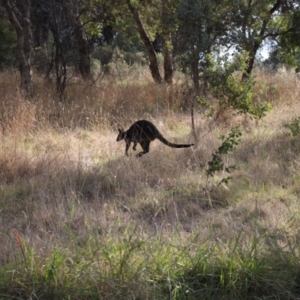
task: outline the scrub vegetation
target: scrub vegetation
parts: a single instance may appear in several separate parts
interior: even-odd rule
[[[299,197],[300,193],[299,80],[294,73],[280,70],[274,74],[256,68],[255,74],[254,103],[269,103],[272,108],[261,120],[238,114],[233,108],[220,106],[211,96],[209,108],[199,101],[194,104],[195,132],[192,133],[189,106],[189,92],[179,75],[172,86],[154,84],[141,70],[129,80],[104,79],[97,86],[75,81],[66,88],[66,100],[62,102],[56,100],[52,86],[33,74],[34,93],[31,98],[24,98],[16,88],[19,79],[9,72],[0,73],[0,118],[1,122],[0,165],[0,299],[240,299],[300,299],[300,210]],[[124,142],[116,143],[118,125],[127,128],[138,119],[146,119],[154,123],[163,135],[172,142],[194,143],[194,133],[198,139],[198,145],[185,149],[172,149],[155,140],[152,144],[150,153],[137,159],[131,147],[128,158],[124,154]]]

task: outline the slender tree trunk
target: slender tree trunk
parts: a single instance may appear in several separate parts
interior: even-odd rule
[[[242,81],[247,80],[250,76],[253,69],[255,58],[260,45],[260,43],[255,43],[255,44],[251,50],[249,51],[249,55],[248,59],[246,63],[246,67],[243,73],[242,77]]]
[[[65,89],[67,85],[67,63],[65,50],[64,43],[62,33],[62,19],[65,18],[65,14],[61,15],[61,7],[56,4],[57,0],[51,0],[51,15],[49,25],[49,27],[52,33],[54,42],[52,56],[52,60],[48,72],[47,77],[50,73],[53,66],[55,72],[56,86],[57,93],[61,102],[65,100]]]
[[[148,55],[150,63],[149,67],[153,78],[156,83],[160,83],[162,82],[162,78],[159,71],[158,62],[157,60],[155,51],[153,46],[146,32],[137,10],[130,2],[130,0],[127,0],[128,7],[136,23],[139,34],[146,48]]]
[[[162,31],[160,35],[162,39],[163,52],[164,62],[164,81],[169,84],[173,83],[172,82],[173,76],[173,65],[172,48],[172,44],[171,33],[169,29],[170,27],[170,4],[168,0],[161,0],[161,16],[160,16],[162,23]]]
[[[195,92],[191,100],[191,122],[192,130],[196,146],[197,145],[198,147],[198,138],[196,132],[195,121],[194,117],[195,105],[196,100],[199,95],[200,90],[199,77],[199,55],[198,51],[195,51],[193,54],[191,66],[192,70],[193,81],[194,85]]]
[[[172,82],[173,76],[173,63],[172,52],[170,49],[171,47],[165,39],[163,36],[162,40],[163,46],[164,68],[164,81],[169,84],[173,83]],[[169,38],[169,41],[171,41],[171,38]]]
[[[91,67],[90,62],[90,54],[88,42],[84,29],[81,22],[78,10],[78,5],[77,0],[59,0],[66,10],[73,27],[73,32],[77,43],[79,56],[79,68],[82,78],[86,80],[92,79]]]
[[[9,19],[16,31],[17,37],[17,56],[19,65],[19,69],[21,77],[21,89],[25,91],[28,95],[31,91],[32,86],[31,75],[31,64],[32,42],[32,36],[30,20],[30,0],[24,0],[20,5],[16,6],[16,2],[11,0],[3,0],[3,4],[5,7],[9,17]]]

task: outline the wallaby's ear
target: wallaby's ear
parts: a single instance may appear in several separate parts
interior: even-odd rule
[[[124,139],[124,131],[120,128],[118,128],[119,133],[117,137],[116,141],[122,141],[120,140]]]

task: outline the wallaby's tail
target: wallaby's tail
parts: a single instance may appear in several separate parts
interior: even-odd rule
[[[161,142],[170,147],[175,148],[185,148],[193,146],[195,144],[177,144],[171,143],[164,138],[160,133],[157,137]]]

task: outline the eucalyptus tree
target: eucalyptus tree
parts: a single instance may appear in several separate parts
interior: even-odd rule
[[[148,58],[150,71],[153,79],[156,83],[160,83],[164,82],[171,83],[173,75],[172,42],[171,40],[172,32],[175,28],[172,23],[166,22],[167,18],[167,14],[169,14],[175,0],[158,0],[146,1],[124,0],[112,0],[108,1],[102,0],[94,0],[93,2],[95,6],[102,7],[102,9],[105,13],[104,22],[98,27],[111,26],[117,34],[118,37],[122,36],[122,40],[126,42],[127,46],[130,45],[136,47],[138,43],[142,43],[143,46]],[[156,50],[153,44],[158,36],[161,41],[163,46],[164,66],[164,77],[161,73],[157,56]],[[172,14],[174,14],[175,10],[172,10]],[[136,41],[138,36],[139,42]],[[93,23],[89,26],[93,27]]]
[[[228,47],[232,43],[228,34],[230,26],[230,19],[231,1],[205,0],[187,0],[181,2],[177,9],[178,29],[174,43],[174,53],[180,66],[186,70],[190,70],[197,93],[199,92],[199,83],[200,79],[199,75],[203,73],[210,63],[210,58],[213,52],[216,54],[224,47]]]
[[[209,66],[211,62],[211,57],[213,52],[217,53],[222,46],[230,42],[226,37],[226,30],[228,29],[226,16],[229,10],[228,0],[221,2],[217,0],[187,0],[185,1],[179,1],[176,8],[177,26],[177,30],[173,42],[174,50],[174,54],[177,64],[181,67],[184,72],[188,72],[192,76],[194,88],[194,92],[191,98],[191,117],[193,134],[197,144],[197,135],[195,130],[194,113],[194,109],[195,103],[201,93],[200,88],[200,81],[202,80],[204,88],[208,80],[206,77],[206,70]]]
[[[35,37],[35,41],[39,41],[39,47],[49,39],[48,31],[50,31],[53,37],[55,49],[55,63],[62,63],[64,66],[67,62],[68,52],[72,52],[76,51],[78,59],[76,62],[80,73],[83,79],[91,79],[90,55],[88,41],[85,29],[82,23],[80,13],[80,8],[78,0],[32,0],[33,22]]]
[[[79,57],[79,68],[81,75],[83,79],[92,79],[90,59],[90,54],[88,41],[87,36],[80,18],[79,5],[78,0],[59,0],[59,3],[63,6],[66,11],[67,17],[68,15],[69,22],[72,28],[72,32],[77,45],[77,49]]]
[[[60,100],[64,100],[64,93],[68,80],[73,77],[78,70],[84,80],[92,79],[91,70],[89,44],[81,18],[80,12],[81,8],[80,3],[76,0],[31,0],[31,26],[33,29],[33,37],[36,56],[36,62],[41,70],[45,71],[45,77],[47,78],[52,74],[56,81],[56,87]],[[45,56],[41,53],[51,53]],[[37,59],[40,57],[44,58],[41,60]],[[49,52],[49,46],[52,48]]]
[[[162,77],[159,70],[159,67],[154,47],[151,41],[151,37],[145,26],[145,22],[143,22],[141,15],[142,15],[141,10],[141,6],[137,3],[139,2],[134,2],[130,0],[126,0],[129,9],[136,24],[137,29],[141,39],[144,44],[145,47],[148,55],[150,64],[149,65],[150,70],[153,78],[155,82],[160,83],[162,82]]]
[[[289,0],[268,0],[264,1],[258,0],[234,0],[234,3],[232,13],[233,14],[232,21],[232,35],[237,45],[238,52],[246,54],[247,56],[245,68],[243,74],[243,80],[249,78],[253,68],[255,59],[258,51],[266,40],[285,35],[288,31],[284,20],[288,15],[287,11],[283,9]]]
[[[177,30],[177,24],[176,7],[179,2],[176,0],[162,0],[142,1],[126,0],[129,10],[136,25],[136,28],[145,47],[149,58],[149,67],[153,78],[155,82],[159,83],[163,82],[168,83],[172,83],[173,73],[173,58],[172,54],[173,48],[172,38]],[[154,50],[153,42],[158,36],[162,43],[162,52],[164,59],[164,77],[161,76],[158,62],[155,49]]]
[[[1,0],[7,12],[8,17],[16,32],[17,38],[17,57],[21,79],[21,89],[25,91],[26,94],[30,93],[32,87],[31,72],[32,41],[32,35],[30,19],[30,0],[17,1],[9,0]]]

